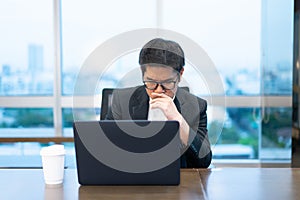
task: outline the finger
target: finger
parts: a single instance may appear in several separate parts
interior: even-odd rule
[[[153,93],[155,92],[151,93],[151,97],[152,99],[159,98],[162,96],[158,93]]]
[[[170,97],[163,93],[157,93],[153,92],[152,91],[151,96],[155,97],[159,97],[170,98]]]
[[[163,109],[163,104],[160,103],[160,102],[156,102],[152,104],[150,104],[150,109],[158,108]]]
[[[152,104],[158,102],[168,102],[169,100],[170,99],[160,97],[160,98],[149,99],[151,100],[149,101],[151,105]]]

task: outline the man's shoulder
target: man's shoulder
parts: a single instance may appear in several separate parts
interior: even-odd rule
[[[194,100],[196,99],[201,103],[206,103],[206,100],[198,96],[197,96],[182,88],[179,88],[178,91],[177,96],[181,98],[183,99],[181,100],[186,100],[188,101],[192,99]]]
[[[207,101],[193,94],[188,91],[184,90],[180,88],[177,93],[176,96],[177,99],[180,106],[182,115],[188,118],[189,115],[192,118],[189,118],[190,120],[199,118],[198,113],[200,113],[205,112],[207,108]]]

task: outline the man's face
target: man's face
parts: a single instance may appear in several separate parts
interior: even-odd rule
[[[143,80],[145,84],[149,83],[150,89],[146,87],[147,95],[148,93],[149,97],[153,99],[152,95],[151,95],[153,92],[158,93],[163,93],[172,98],[173,98],[176,93],[179,81],[180,81],[181,76],[182,72],[180,73],[176,71],[171,67],[163,66],[147,66],[145,71],[144,73]],[[160,83],[157,85],[156,82]],[[156,85],[157,87],[152,87]],[[163,87],[166,86],[165,88]]]

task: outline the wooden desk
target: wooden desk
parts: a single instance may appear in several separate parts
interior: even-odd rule
[[[120,199],[124,200],[139,199],[147,199],[151,200],[166,199],[164,200],[173,199],[184,199],[182,200],[204,199],[202,186],[200,178],[197,170],[181,170],[181,184],[178,186],[81,186],[79,189],[79,199],[98,199],[98,197],[105,199]]]
[[[178,186],[80,186],[78,183],[76,170],[72,169],[66,169],[65,171],[64,184],[56,187],[50,187],[44,184],[42,169],[0,169],[0,200],[23,199],[48,199],[46,200],[79,199],[146,199],[156,200],[163,199],[181,199],[185,200],[190,199],[204,199],[201,181],[198,171],[192,169],[182,170],[181,175],[181,184]]]
[[[232,200],[249,199],[253,200],[266,199],[278,199],[283,200],[300,199],[300,169],[282,168],[227,168],[217,169],[185,169],[181,170],[181,184],[178,186],[81,186],[78,184],[76,170],[72,169],[65,169],[65,175],[64,184],[54,187],[45,186],[43,178],[43,174],[41,169],[0,169],[0,199],[6,200],[15,199],[45,199],[47,200],[78,199],[149,199],[153,200],[164,199],[182,199],[186,200],[193,199],[228,199]]]
[[[225,168],[221,169],[215,168],[216,169],[209,170],[199,169],[199,172],[203,186],[205,195],[209,199],[214,199],[231,200],[236,199],[241,200],[245,200],[249,199],[254,200],[264,200],[268,199],[273,200],[287,200],[300,199],[300,169],[294,168],[293,169],[289,168]]]

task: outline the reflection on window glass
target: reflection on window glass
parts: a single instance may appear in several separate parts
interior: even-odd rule
[[[47,0],[46,1],[32,0],[24,1],[20,0],[15,0],[11,1],[2,1],[0,8],[0,17],[1,21],[0,26],[1,30],[0,35],[0,95],[48,95],[53,93],[53,65],[54,61],[53,50],[53,0]]]
[[[51,108],[0,108],[0,137],[41,137],[54,136],[53,121],[53,112]]]
[[[212,144],[213,158],[238,159],[258,159],[258,132],[260,124],[256,119],[253,108],[226,108],[226,117],[221,134],[215,135],[218,131],[220,126],[222,126],[221,122],[216,120],[211,121],[208,127],[208,131],[210,140]]]
[[[292,123],[292,108],[266,108],[264,117],[262,121],[262,140],[261,159],[272,159],[277,158],[286,159],[290,159],[291,153],[291,145]]]

